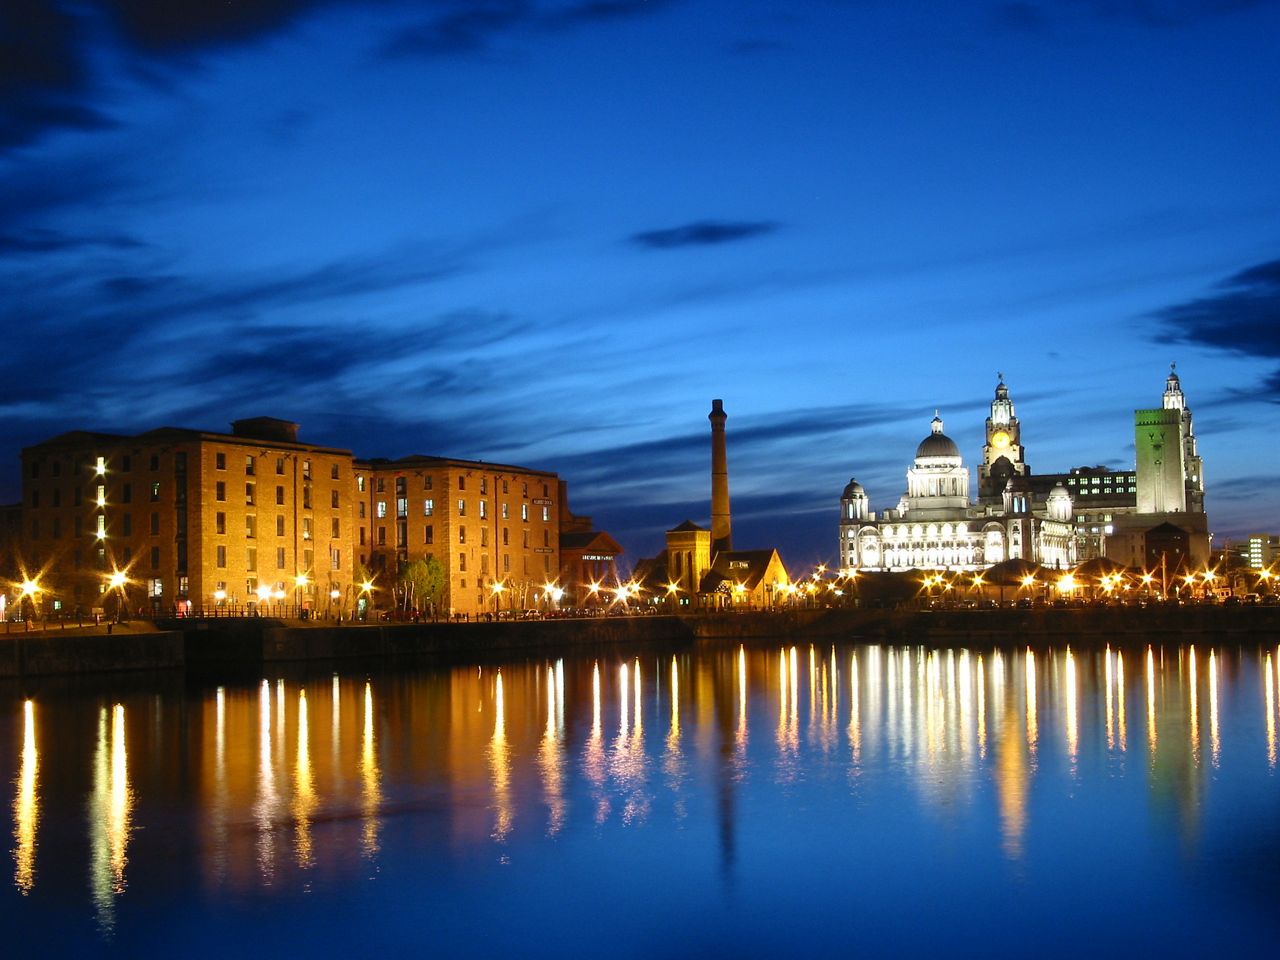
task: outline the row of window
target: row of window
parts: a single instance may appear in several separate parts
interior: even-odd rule
[[[107,472],[107,461],[105,456],[95,456],[93,466],[93,472],[100,477]],[[132,462],[131,455],[121,455],[119,472],[132,472]],[[31,461],[28,475],[33,479],[39,478],[41,465],[40,461]],[[56,478],[61,476],[61,461],[56,459],[51,462],[50,476]],[[154,472],[160,470],[160,459],[158,455],[151,455],[149,459],[149,469]],[[84,461],[78,456],[73,459],[73,473],[78,474],[84,469]]]
[[[396,518],[406,518],[408,514],[408,497],[399,497],[396,501]],[[375,504],[375,517],[379,519],[387,518],[388,504],[386,500],[377,500]],[[434,498],[425,498],[423,502],[423,517],[432,517],[435,513]],[[488,519],[488,500],[479,500],[478,505],[478,519]],[[459,498],[457,502],[457,516],[464,518],[467,514],[467,500]],[[551,506],[541,504],[541,517],[544,522],[551,522]],[[500,507],[500,519],[509,520],[511,515],[508,503],[503,502]],[[529,505],[522,503],[520,507],[520,519],[528,522],[530,514]],[[360,502],[358,514],[361,519],[365,517],[364,503]],[[335,493],[335,506],[337,506]]]
[[[107,486],[100,483],[89,487],[90,502],[100,507],[108,503]],[[120,503],[132,503],[132,483],[123,483],[120,488]],[[83,488],[78,485],[71,488],[72,494],[72,506],[83,506]],[[60,508],[62,504],[61,488],[54,487],[51,491],[51,508]],[[30,506],[37,509],[41,507],[41,490],[33,488],[30,492]],[[160,482],[150,484],[150,500],[157,503],[160,498]]]
[[[400,495],[407,495],[407,478],[403,476],[395,476],[395,494]],[[374,492],[381,493],[386,492],[386,478],[382,476],[374,476]],[[488,477],[479,478],[478,490],[481,495],[488,495]],[[433,476],[424,474],[422,490],[434,490]],[[356,475],[358,492],[366,492],[367,486],[364,475]],[[457,476],[457,490],[466,490],[466,476]],[[509,494],[509,481],[503,478],[500,482],[501,494]],[[529,498],[529,482],[521,482],[522,497]],[[545,498],[550,496],[548,483],[542,482],[542,496]]]
[[[94,534],[98,540],[105,539],[107,535],[106,516],[98,513],[94,519]],[[133,532],[132,513],[122,513],[120,517],[120,536],[131,536]],[[61,539],[63,531],[60,517],[54,517],[50,525],[51,539]],[[74,517],[73,521],[72,536],[77,538],[85,535],[83,517]],[[153,511],[150,515],[150,535],[157,536],[160,532],[160,514]],[[39,517],[31,520],[30,535],[32,540],[39,540],[41,536],[41,525]]]
[[[246,505],[256,505],[256,482],[247,482],[245,486],[245,497]],[[227,489],[225,481],[216,481],[215,486],[215,501],[220,502],[227,502]],[[313,505],[310,486],[303,486],[303,509],[311,509]],[[277,485],[275,489],[275,501],[277,505],[285,505],[285,486]],[[340,508],[340,492],[335,489],[330,491],[331,507],[335,509]],[[156,494],[158,499],[158,484]]]
[[[256,475],[256,457],[252,455],[245,455],[245,475],[250,476]],[[225,452],[215,452],[215,470],[227,470],[227,456]],[[310,459],[301,459],[301,470],[303,479],[308,480],[312,479],[312,463]],[[275,461],[275,471],[277,475],[285,475],[286,457],[277,457]],[[330,468],[330,477],[334,480],[340,480],[340,467],[338,463],[331,463]]]
[[[245,517],[245,538],[254,539],[257,535],[257,516],[250,515]],[[227,532],[226,514],[218,511],[215,515],[215,533],[224,536]],[[302,517],[302,539],[309,540],[313,538],[313,519],[309,517]],[[275,517],[275,536],[282,537],[286,535],[285,526],[285,518],[282,514]],[[341,523],[339,518],[335,517],[331,519],[331,537],[335,539],[340,538]]]
[[[250,571],[257,571],[257,548],[248,546],[245,553],[245,570]],[[217,568],[223,569],[227,568],[227,545],[217,545],[215,552],[215,560]],[[341,550],[335,547],[329,550],[329,565],[331,570],[342,570]],[[276,547],[276,570],[283,570],[288,569],[287,565],[288,553],[286,547]],[[303,568],[309,571],[313,566],[313,552],[304,550],[303,561]]]

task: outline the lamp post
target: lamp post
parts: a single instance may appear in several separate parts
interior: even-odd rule
[[[108,592],[115,594],[116,602],[115,621],[120,623],[122,618],[121,614],[124,603],[124,589],[127,583],[127,578],[125,572],[115,568],[108,580]]]
[[[499,619],[501,597],[506,588],[504,581],[495,581],[491,586],[491,592],[494,603],[494,620]]]
[[[39,605],[38,596],[41,591],[38,581],[26,577],[21,583],[20,590],[19,608],[22,612],[29,605],[31,609],[29,613],[25,613],[24,618],[26,629],[30,631],[30,621],[38,611]]]
[[[306,573],[300,573],[295,578],[296,608],[296,613],[299,619],[303,617],[302,604],[302,598],[303,592],[309,582]]]

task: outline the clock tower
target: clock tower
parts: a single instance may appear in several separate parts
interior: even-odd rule
[[[978,471],[979,500],[983,502],[1000,502],[1010,477],[1028,475],[1024,449],[1020,441],[1020,425],[1001,372],[985,427],[985,442]]]

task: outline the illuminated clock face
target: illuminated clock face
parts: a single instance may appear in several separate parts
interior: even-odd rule
[[[991,441],[993,446],[999,449],[1005,449],[1009,447],[1010,443],[1010,437],[1005,431],[998,431],[992,435]]]

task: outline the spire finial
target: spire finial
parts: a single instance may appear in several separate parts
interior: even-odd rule
[[[998,372],[997,375],[999,383],[1002,384],[1004,383],[1004,376],[1002,372]]]

